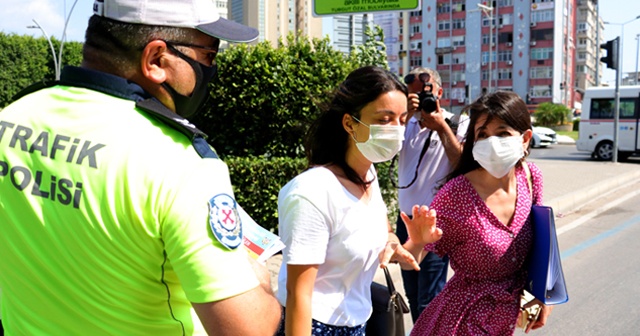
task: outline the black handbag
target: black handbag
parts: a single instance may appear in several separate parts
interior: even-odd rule
[[[403,297],[396,290],[389,272],[385,266],[384,270],[387,286],[372,282],[371,287],[371,294],[373,311],[366,325],[366,336],[405,336],[404,325],[404,317],[403,315],[410,312],[409,308]]]

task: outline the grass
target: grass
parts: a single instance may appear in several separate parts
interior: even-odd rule
[[[572,139],[577,141],[578,139],[578,131],[557,131],[557,134],[562,135],[568,136],[572,138]]]

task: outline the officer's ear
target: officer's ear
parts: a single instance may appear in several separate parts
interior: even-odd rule
[[[142,75],[149,80],[157,84],[160,84],[166,81],[168,75],[167,70],[171,69],[171,64],[172,56],[165,42],[161,40],[156,40],[149,42],[144,48],[140,60],[140,64]]]

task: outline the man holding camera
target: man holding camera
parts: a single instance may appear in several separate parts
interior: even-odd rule
[[[410,215],[413,205],[430,205],[439,187],[452,169],[462,152],[461,141],[466,133],[469,119],[466,115],[459,118],[440,107],[439,100],[442,95],[441,78],[436,70],[425,68],[415,68],[404,78],[409,90],[408,113],[405,134],[405,139],[399,157],[398,173],[399,179],[399,206],[401,211]],[[412,318],[415,322],[424,308],[443,288],[446,282],[448,266],[448,256],[441,258],[430,252],[420,264],[421,271],[401,271],[406,294],[410,304]],[[402,219],[398,215],[397,226],[397,235],[403,244],[407,238],[407,231]]]

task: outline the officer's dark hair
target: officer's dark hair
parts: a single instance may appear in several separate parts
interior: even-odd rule
[[[484,95],[479,98],[474,102],[462,109],[470,114],[470,118],[467,133],[465,137],[463,149],[461,157],[452,173],[448,176],[447,181],[471,171],[480,167],[479,163],[474,159],[472,151],[476,140],[475,135],[475,127],[480,117],[486,115],[487,117],[483,124],[483,126],[491,122],[494,118],[498,118],[514,129],[522,134],[526,131],[532,128],[531,123],[530,114],[525,103],[520,96],[513,92],[509,91],[496,91],[496,92]]]
[[[373,66],[365,66],[351,72],[346,79],[342,82],[334,93],[331,102],[325,107],[323,112],[312,125],[305,140],[305,150],[309,166],[332,164],[339,166],[344,172],[348,179],[358,185],[365,187],[372,182],[363,180],[346,162],[345,157],[351,135],[344,130],[342,123],[343,117],[346,113],[359,119],[362,108],[378,98],[381,94],[397,90],[407,95],[407,87],[392,73],[382,68]]]
[[[85,36],[85,42],[83,48],[83,62],[89,61],[93,64],[99,64],[103,71],[117,74],[136,67],[143,48],[150,42],[159,39],[189,43],[194,43],[195,32],[193,29],[173,27],[144,25],[120,22],[93,14],[89,21]]]

